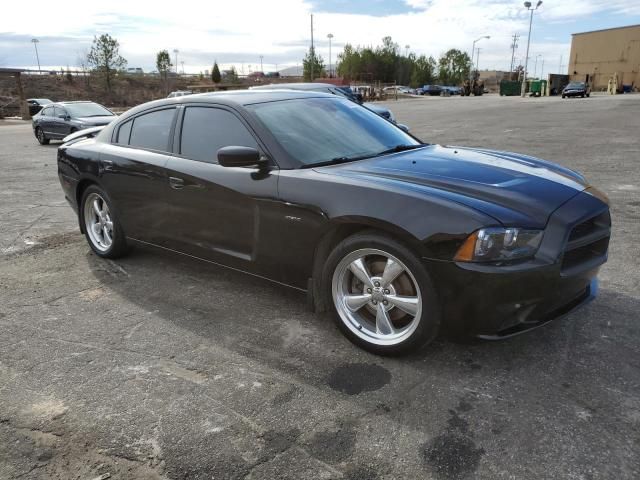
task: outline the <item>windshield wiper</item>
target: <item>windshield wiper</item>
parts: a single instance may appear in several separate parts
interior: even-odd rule
[[[299,168],[310,168],[338,164],[350,162],[364,159],[369,158],[376,155],[366,154],[368,155],[364,155],[352,156],[351,157],[347,156],[336,157],[330,160],[309,164],[304,165]]]
[[[381,151],[373,156],[378,156],[410,150],[420,148],[425,146],[428,144],[424,144],[400,144],[388,149]]]
[[[301,166],[300,168],[310,168],[337,164],[350,162],[380,156],[382,155],[410,150],[426,146],[428,144],[417,144],[413,145],[405,144],[400,144],[388,149],[376,153],[354,156],[344,156],[336,157],[330,160]]]

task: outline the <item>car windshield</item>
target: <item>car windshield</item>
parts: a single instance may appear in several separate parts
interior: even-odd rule
[[[31,99],[36,102],[40,105],[46,105],[54,102],[50,101],[52,100],[46,99]]]
[[[93,103],[79,103],[75,104],[65,104],[64,106],[70,116],[75,117],[83,117],[106,116],[113,116],[114,114],[105,108],[100,105]]]
[[[415,148],[422,145],[412,137],[371,111],[352,102],[341,98],[306,98],[256,104],[248,106],[286,152],[303,166],[348,161],[379,155],[393,149],[397,151],[401,149]]]
[[[583,88],[585,84],[581,82],[572,82],[567,85],[567,88]]]

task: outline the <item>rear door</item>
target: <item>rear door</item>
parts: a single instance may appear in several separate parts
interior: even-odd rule
[[[168,235],[166,241],[170,247],[190,254],[247,270],[255,270],[259,259],[258,250],[262,221],[269,206],[277,196],[277,168],[260,171],[256,168],[224,167],[217,163],[217,150],[226,146],[246,146],[264,150],[248,126],[236,112],[222,106],[188,105],[183,110],[177,131],[174,152],[167,165],[169,190],[168,201],[170,218],[166,231]]]
[[[168,183],[165,167],[172,147],[176,108],[168,107],[144,112],[115,127],[111,144],[106,144],[101,154],[102,180],[117,209],[128,237],[157,244],[163,236],[163,223],[166,217]]]

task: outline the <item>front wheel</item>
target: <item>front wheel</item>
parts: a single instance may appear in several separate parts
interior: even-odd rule
[[[418,257],[402,244],[385,235],[374,233],[363,233],[344,239],[332,252],[325,266],[324,285],[328,291],[337,315],[335,319],[339,328],[352,342],[373,353],[390,355],[406,353],[432,341],[437,334],[441,322],[436,295],[428,274]]]
[[[91,185],[84,191],[81,204],[82,206],[80,210],[86,238],[91,248],[98,256],[106,258],[117,258],[127,253],[126,238],[118,220],[115,216],[109,198],[105,192],[95,185]]]

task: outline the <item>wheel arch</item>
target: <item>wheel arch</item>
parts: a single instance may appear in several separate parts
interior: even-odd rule
[[[346,216],[332,219],[317,243],[314,251],[312,268],[308,291],[310,307],[317,312],[324,312],[328,310],[329,304],[321,284],[322,272],[326,261],[335,246],[345,239],[358,233],[368,232],[388,235],[412,249],[420,252],[421,248],[419,240],[409,232],[389,222],[375,218],[358,216]]]
[[[91,185],[95,185],[102,188],[96,178],[90,177],[83,177],[78,183],[76,187],[75,196],[76,204],[78,207],[77,214],[78,212],[78,219],[80,231],[84,234],[85,232],[84,222],[82,220],[82,204],[81,206],[82,197],[87,188],[91,186]]]

